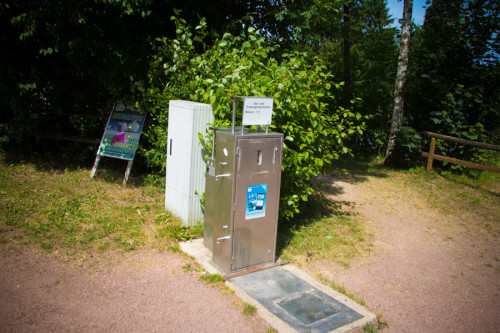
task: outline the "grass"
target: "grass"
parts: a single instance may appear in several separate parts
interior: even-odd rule
[[[315,260],[326,260],[348,267],[352,259],[365,251],[369,251],[370,243],[366,240],[367,235],[362,223],[357,217],[350,217],[334,215],[330,215],[319,219],[307,221],[306,223],[296,224],[286,231],[280,234],[280,240],[286,243],[282,251],[282,259],[289,260],[295,262],[305,262]]]
[[[371,235],[367,230],[363,221],[354,210],[354,205],[332,201],[325,196],[326,191],[322,190],[311,198],[302,216],[288,223],[279,224],[278,237],[278,252],[281,258],[299,264],[321,260],[335,263],[348,268],[353,259],[371,251]]]
[[[251,316],[257,313],[257,309],[256,306],[250,304],[245,302],[243,302],[243,314],[246,316]]]
[[[208,273],[199,276],[199,280],[201,280],[205,281],[206,285],[209,285],[213,287],[216,287],[222,291],[226,294],[235,294],[235,291],[225,285],[224,281],[224,277],[220,274],[208,274]]]
[[[353,160],[340,162],[337,169],[349,168],[347,174],[363,187],[363,190],[383,198],[384,205],[381,209],[392,210],[399,208],[392,205],[396,198],[406,197],[411,199],[418,208],[436,211],[440,214],[451,218],[460,216],[467,220],[467,228],[474,234],[489,234],[496,238],[500,235],[500,178],[500,174],[485,172],[468,168],[468,172],[462,173],[441,170],[434,168],[430,178],[426,176],[424,166],[402,171],[385,168],[382,164],[384,160],[365,161]],[[456,228],[451,222],[442,228]],[[500,168],[500,157],[493,164]],[[364,182],[369,178],[371,182]],[[366,187],[364,183],[369,183]]]
[[[205,271],[196,261],[194,264],[190,263],[188,263],[182,266],[183,271],[186,272],[194,272],[201,273]]]
[[[481,177],[476,179],[448,172],[433,173],[431,178],[426,177],[423,168],[419,174],[410,174],[391,171],[391,186],[403,196],[408,196],[415,202],[419,202],[425,208],[433,209],[440,214],[449,217],[446,223],[436,227],[456,231],[458,226],[455,217],[460,217],[468,222],[465,226],[469,235],[488,234],[496,238],[500,235],[500,192],[500,175],[487,172],[482,175],[490,180],[485,183]]]
[[[326,278],[320,274],[316,278],[323,283],[324,283],[329,286],[333,289],[342,294],[345,295],[353,300],[359,304],[365,306],[366,304],[364,300],[358,297],[354,294],[350,292],[342,285],[338,284],[334,281]]]
[[[198,226],[191,228],[184,226],[164,209],[164,195],[162,187],[157,186],[137,185],[122,186],[118,171],[100,169],[97,179],[89,179],[90,170],[78,168],[61,170],[50,168],[43,168],[31,163],[7,164],[4,158],[0,155],[0,233],[3,244],[12,245],[35,244],[47,251],[63,251],[71,256],[81,252],[130,251],[146,246],[164,248],[175,247],[177,239],[186,239],[202,236],[202,228]]]
[[[378,322],[374,324],[370,323],[367,323],[364,327],[364,331],[368,333],[375,333],[381,330],[386,327],[388,327],[388,322],[383,318],[382,314],[378,313],[376,313],[377,321]]]
[[[89,179],[90,170],[78,168],[62,170],[24,162],[8,164],[0,155],[0,244],[36,244],[48,251],[65,249],[74,254],[80,251],[130,251],[146,246],[166,248],[174,252],[180,251],[175,241],[202,237],[203,227],[199,224],[194,227],[186,227],[164,210],[163,187],[133,183],[126,187],[121,186],[122,172],[100,169],[97,179]],[[473,216],[481,231],[497,236],[499,232],[500,200],[500,175],[485,172],[479,173],[476,179],[447,172],[439,174],[434,171],[431,180],[426,177],[423,167],[402,172],[384,168],[379,161],[351,161],[337,165],[336,169],[350,168],[347,174],[361,184],[367,177],[371,177],[373,186],[366,189],[384,197],[385,209],[398,209],[391,206],[392,196],[427,197],[424,204],[452,215],[465,213]],[[296,220],[279,226],[278,251],[282,258],[298,263],[320,260],[326,260],[347,267],[354,258],[371,250],[370,234],[361,218],[352,213],[352,209],[340,203],[327,200],[323,194],[313,197],[303,216]],[[383,193],[376,193],[377,188],[383,188]]]
[[[101,168],[96,179],[89,179],[90,170],[78,168],[60,170],[26,162],[7,164],[2,155],[0,164],[0,243],[10,245],[34,244],[49,252],[56,251],[75,256],[83,252],[102,253],[113,251],[131,251],[147,246],[163,248],[175,253],[181,252],[176,241],[202,237],[203,227],[199,224],[193,227],[184,226],[164,209],[164,194],[162,186],[145,185],[132,182],[126,187],[121,186],[122,172]],[[324,259],[333,260],[345,266],[355,257],[366,244],[365,233],[362,226],[356,218],[339,214],[335,207],[326,207],[324,212],[330,212],[317,221],[315,216],[310,216],[294,222],[288,230],[280,234],[282,256],[293,261],[309,259]]]
[[[218,285],[223,284],[224,280],[223,276],[220,274],[204,274],[199,277],[200,280],[204,280],[208,285]]]

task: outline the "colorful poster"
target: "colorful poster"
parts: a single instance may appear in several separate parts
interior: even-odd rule
[[[267,194],[267,184],[260,185],[247,186],[247,193],[246,208],[245,219],[250,219],[257,218],[265,216],[266,200]]]
[[[131,106],[126,106],[121,102],[117,102],[114,107],[109,119],[103,136],[100,145],[98,152],[99,155],[118,158],[126,160],[133,160],[138,145],[141,132],[144,124],[145,116],[137,109]]]

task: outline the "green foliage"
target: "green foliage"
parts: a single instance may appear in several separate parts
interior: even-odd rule
[[[409,68],[405,104],[408,116],[407,123],[418,131],[429,131],[475,141],[496,144],[500,141],[500,101],[498,97],[500,93],[499,53],[500,49],[498,35],[500,23],[500,7],[497,2],[472,0],[462,1],[443,0],[432,4],[427,10],[424,24],[421,30],[416,31]],[[448,142],[439,142],[436,153],[465,160],[479,161],[487,159],[489,154],[467,146]],[[442,165],[456,169],[464,168],[441,162]]]
[[[254,315],[257,311],[257,310],[256,306],[244,302],[243,305],[243,314],[246,316],[250,316]]]
[[[469,114],[470,110],[476,110],[476,102],[480,100],[481,94],[476,92],[476,97],[473,92],[479,87],[469,87],[467,88],[462,85],[457,85],[454,90],[448,93],[443,102],[444,110],[431,112],[431,121],[435,128],[439,128],[440,132],[451,136],[474,141],[485,142],[490,140],[481,122],[476,122],[474,114]],[[481,155],[486,156],[487,151],[478,152],[478,148],[446,141],[441,141],[437,147],[437,153],[443,155],[468,160],[473,160],[478,161],[482,159]],[[455,169],[464,169],[464,167],[457,165],[450,166]]]
[[[410,168],[422,165],[422,158],[421,154],[422,150],[421,145],[422,138],[413,128],[404,126],[400,127],[395,137],[395,145],[392,153],[386,158],[385,163],[386,165],[398,168]]]
[[[382,314],[378,313],[376,313],[377,318],[377,322],[376,324],[368,323],[364,326],[364,331],[367,332],[371,333],[375,333],[379,331],[385,329],[383,328],[388,327],[388,322],[383,318]]]
[[[292,39],[297,42],[288,48],[306,50],[312,54],[318,54],[335,78],[340,78],[344,81],[341,89],[332,91],[342,106],[351,108],[363,115],[371,116],[367,121],[367,129],[362,136],[355,136],[347,145],[353,149],[353,153],[371,157],[381,151],[387,137],[386,128],[391,115],[392,95],[394,88],[398,51],[396,40],[396,29],[390,26],[393,20],[389,17],[386,0],[349,0],[347,1],[296,1],[284,4],[282,9],[284,18],[294,29],[295,35]],[[350,100],[357,100],[352,106]]]
[[[299,207],[314,191],[310,183],[311,177],[323,171],[329,162],[350,151],[343,143],[351,136],[363,132],[363,117],[344,108],[333,109],[332,78],[319,58],[300,52],[283,54],[280,60],[273,58],[272,53],[279,47],[268,43],[255,29],[249,28],[243,35],[235,36],[227,33],[211,46],[203,43],[207,28],[203,20],[195,29],[191,29],[184,20],[174,18],[177,29],[177,38],[172,40],[166,38],[158,39],[157,54],[149,76],[151,85],[145,97],[144,108],[148,108],[154,122],[145,133],[151,147],[142,151],[149,163],[162,173],[165,167],[167,134],[165,130],[168,110],[165,106],[171,99],[183,99],[212,104],[216,126],[229,126],[231,121],[232,107],[230,96],[266,96],[275,98],[271,130],[283,133],[285,137],[280,210],[281,218],[289,219],[299,212]],[[335,89],[341,84],[334,84]],[[197,54],[198,49],[204,50]]]
[[[110,0],[83,1],[77,0],[26,1],[6,0],[0,2],[0,89],[0,125],[6,125],[0,131],[0,143],[16,152],[22,151],[29,155],[33,152],[52,152],[58,150],[57,141],[40,139],[39,134],[55,134],[99,139],[112,105],[117,100],[135,101],[136,97],[144,91],[146,76],[154,50],[152,44],[156,36],[175,37],[175,27],[168,19],[174,8],[185,8],[185,16],[188,21],[196,22],[203,16],[208,18],[212,35],[220,35],[226,31],[242,32],[243,28],[241,19],[248,21],[248,13],[265,12],[259,2],[230,1],[224,0],[198,1],[194,7],[192,1]]]
[[[47,146],[33,139],[32,134],[56,134],[95,138],[101,137],[105,120],[113,102],[131,94],[131,89],[139,89],[147,71],[150,38],[143,35],[148,29],[146,13],[137,1],[95,1],[91,2],[54,0],[29,2],[6,1],[0,8],[2,37],[0,37],[0,70],[2,94],[0,98],[0,122],[8,124],[9,145],[18,150],[24,150],[29,148],[55,150],[52,140]],[[145,28],[136,29],[139,24]]]
[[[224,280],[223,276],[220,274],[202,274],[204,275],[200,275],[199,279],[202,280],[206,281],[206,284],[214,285],[215,284],[220,285]]]
[[[169,239],[173,239],[183,241],[199,238],[203,236],[203,225],[200,223],[198,223],[193,226],[188,226],[184,225],[179,222],[169,223],[164,225],[160,228],[158,233],[160,237],[164,237]]]

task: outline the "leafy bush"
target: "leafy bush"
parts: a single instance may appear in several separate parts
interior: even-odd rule
[[[403,168],[403,169],[415,167],[421,164],[422,160],[421,151],[422,153],[421,144],[421,136],[412,128],[403,126],[397,131],[395,139],[395,145],[391,154],[386,158],[385,163],[386,165],[398,168]]]
[[[270,45],[254,28],[249,28],[244,35],[236,36],[226,33],[211,46],[204,43],[206,25],[203,20],[193,31],[184,20],[173,17],[177,27],[177,38],[172,40],[165,38],[158,39],[157,54],[149,76],[151,85],[144,99],[143,108],[149,110],[153,122],[145,133],[151,146],[142,150],[151,165],[163,174],[165,168],[166,156],[168,101],[172,99],[182,99],[212,104],[216,126],[227,126],[231,124],[232,106],[231,96],[259,96],[274,97],[273,120],[270,130],[285,133],[280,210],[281,218],[287,220],[300,212],[299,207],[314,191],[310,183],[311,177],[323,171],[330,162],[350,150],[342,144],[348,137],[356,133],[361,133],[364,125],[361,116],[343,108],[333,111],[333,99],[330,82],[331,74],[327,73],[321,60],[300,52],[285,54],[278,60],[271,56],[279,45]],[[335,89],[341,84],[334,84]]]
[[[431,119],[432,125],[436,127],[439,133],[463,139],[488,143],[489,142],[493,143],[495,139],[494,135],[489,135],[484,127],[492,125],[484,121],[480,122],[476,119],[483,116],[481,115],[489,113],[485,106],[480,104],[482,96],[477,87],[468,87],[458,84],[451,89],[443,100],[440,110],[431,112]],[[474,147],[447,141],[441,141],[437,146],[436,150],[438,154],[461,159],[486,164],[492,152],[484,150],[479,150]],[[442,164],[447,168],[464,171],[469,169],[459,165],[443,162]],[[470,110],[482,111],[480,116],[470,112]]]

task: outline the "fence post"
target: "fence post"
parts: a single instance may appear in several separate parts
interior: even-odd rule
[[[430,147],[428,159],[426,172],[427,176],[430,176],[431,174],[432,166],[433,162],[433,158],[435,151],[436,143],[436,139],[437,138],[433,137],[431,139],[431,145]]]

